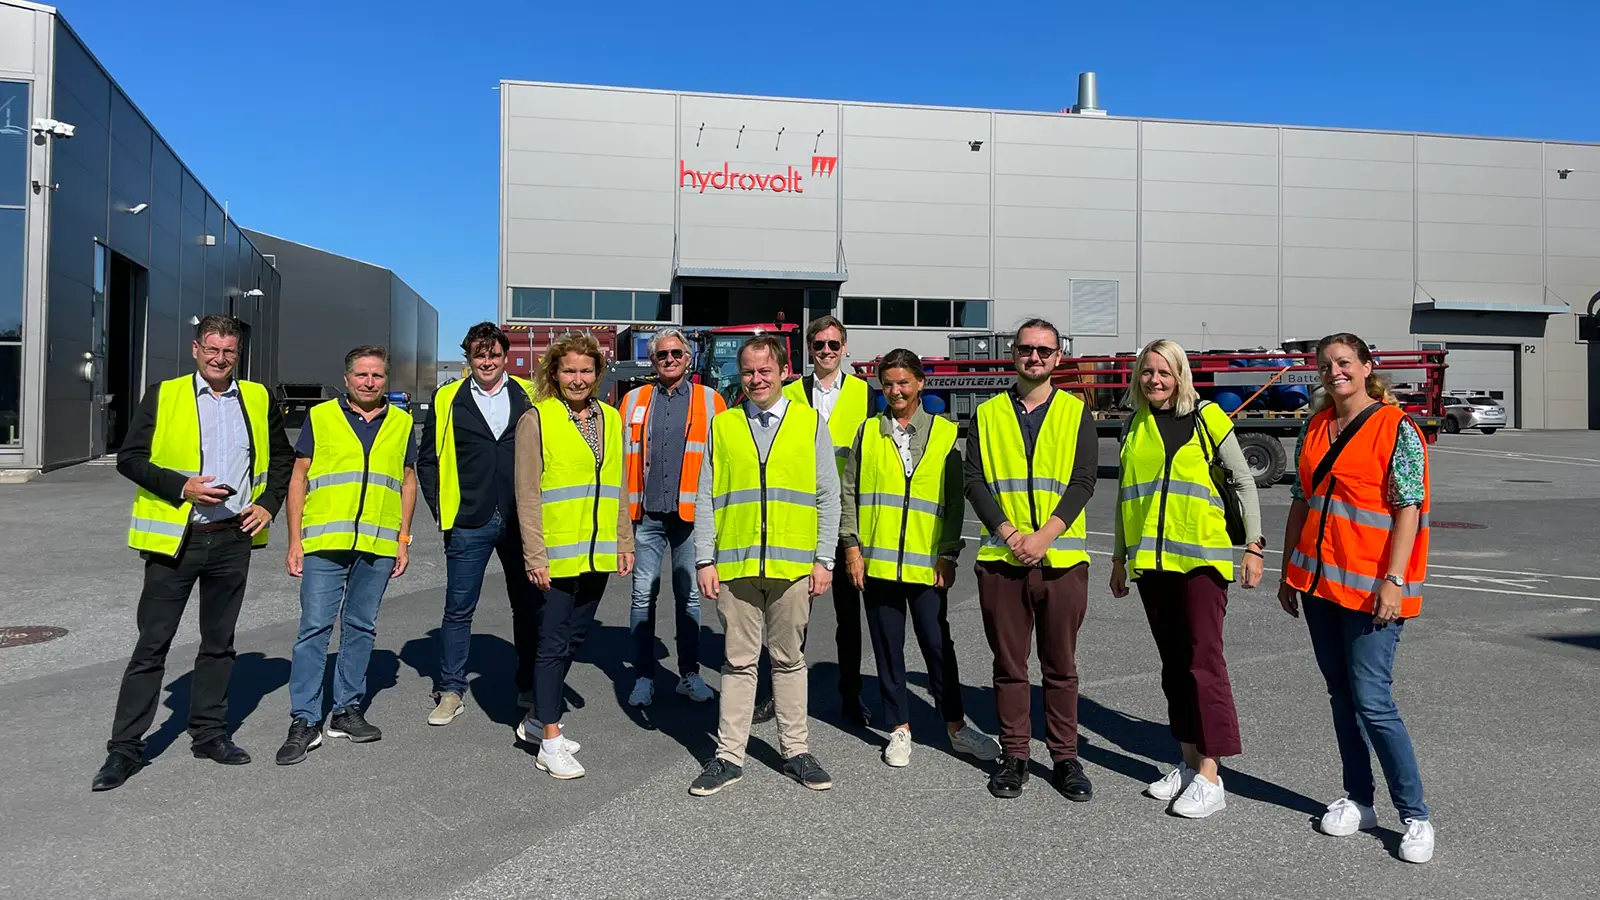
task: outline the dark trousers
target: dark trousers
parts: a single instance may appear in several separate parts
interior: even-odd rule
[[[588,573],[575,577],[552,579],[550,591],[540,592],[537,654],[534,668],[535,716],[542,724],[554,724],[560,722],[564,685],[575,654],[586,638],[592,624],[609,576],[604,573]]]
[[[834,558],[840,563],[834,572],[831,594],[837,622],[836,639],[839,661],[839,694],[848,703],[858,702],[862,691],[861,659],[863,645],[862,622],[862,594],[851,584],[842,564],[844,557],[844,547],[841,543]],[[758,664],[758,696],[771,696],[771,662],[767,651],[764,646]],[[806,651],[803,643],[801,650]]]
[[[1003,754],[1028,759],[1031,734],[1031,687],[1029,661],[1035,630],[1043,677],[1043,700],[1046,717],[1046,744],[1054,761],[1077,758],[1078,676],[1075,661],[1076,639],[1087,610],[1088,566],[1084,563],[1068,569],[1015,566],[1001,562],[979,562],[976,567],[980,603],[986,635],[994,655],[993,675]]]
[[[1213,568],[1203,567],[1188,573],[1148,572],[1135,581],[1162,661],[1162,687],[1168,702],[1170,730],[1176,741],[1194,744],[1202,755],[1215,758],[1241,754],[1240,730],[1223,650],[1223,633],[1228,584]]]
[[[890,728],[909,723],[910,716],[906,683],[905,630],[908,609],[929,676],[929,689],[943,722],[963,722],[965,718],[957,660],[947,616],[947,592],[928,585],[912,584],[868,578],[863,596],[867,624],[875,656],[886,722]]]
[[[153,724],[164,679],[166,657],[195,584],[198,580],[200,645],[195,662],[190,693],[189,733],[196,744],[227,735],[227,693],[235,658],[234,633],[245,592],[252,540],[243,530],[231,529],[207,533],[191,532],[175,557],[146,554],[144,583],[137,609],[138,638],[121,684],[108,751],[142,757],[145,734]]]
[[[466,694],[472,622],[480,596],[486,569],[491,555],[498,555],[502,565],[512,616],[513,637],[517,658],[515,681],[519,693],[532,690],[534,683],[534,663],[538,638],[538,614],[536,606],[536,590],[527,577],[520,528],[516,521],[507,522],[497,511],[487,524],[476,527],[456,527],[445,534],[447,582],[440,640],[441,648],[440,670],[436,683],[436,691]]]

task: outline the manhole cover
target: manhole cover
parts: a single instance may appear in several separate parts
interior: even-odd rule
[[[1541,479],[1514,479],[1504,479],[1502,480],[1508,483],[1520,483],[1524,484],[1545,483],[1553,483],[1549,480]]]
[[[0,626],[0,649],[47,642],[61,637],[67,634],[67,629],[53,626]]]
[[[1435,520],[1430,523],[1430,527],[1434,528],[1468,530],[1479,530],[1486,529],[1488,526],[1482,524],[1463,521]]]

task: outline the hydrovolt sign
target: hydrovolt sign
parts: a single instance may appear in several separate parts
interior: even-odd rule
[[[691,188],[702,194],[708,191],[747,191],[804,194],[802,172],[790,164],[782,173],[734,170],[728,161],[719,169],[698,170],[680,159],[680,188]],[[838,157],[813,157],[811,175],[816,176],[833,176]]]

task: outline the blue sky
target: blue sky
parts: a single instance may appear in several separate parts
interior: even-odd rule
[[[1600,142],[1600,67],[1593,62],[1600,1],[1566,0],[1539,3],[1414,0],[1390,3],[1194,2],[1009,3],[991,2],[720,4],[493,2],[165,2],[161,0],[61,0],[59,9],[197,175],[247,226],[393,268],[439,310],[441,358],[449,358],[466,325],[495,315],[499,80],[504,78],[775,95],[1039,110],[1071,106],[1080,69],[1100,72],[1102,105],[1114,114],[1517,136]]]

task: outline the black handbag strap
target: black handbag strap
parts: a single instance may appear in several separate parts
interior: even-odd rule
[[[1348,424],[1320,461],[1312,476],[1311,492],[1315,492],[1321,481],[1328,476],[1335,462],[1349,442],[1372,415],[1384,404],[1379,401],[1370,405]]]
[[[1209,429],[1206,425],[1202,411],[1212,401],[1201,401],[1197,406],[1194,413],[1196,426],[1202,436],[1200,441],[1203,457],[1209,466],[1213,458],[1218,453],[1219,446],[1213,437],[1209,434]],[[1206,448],[1209,442],[1211,449],[1208,453]]]

